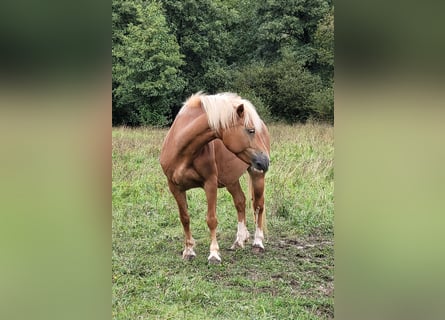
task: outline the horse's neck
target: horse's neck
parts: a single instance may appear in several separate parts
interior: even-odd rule
[[[209,128],[207,117],[203,112],[197,117],[193,119],[189,119],[187,118],[183,119],[178,123],[176,143],[178,155],[188,157],[192,160],[200,151],[206,144],[213,140],[217,137],[215,132]]]

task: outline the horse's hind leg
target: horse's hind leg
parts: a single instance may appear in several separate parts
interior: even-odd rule
[[[193,259],[196,255],[194,248],[195,242],[192,236],[190,229],[190,217],[188,213],[187,207],[186,192],[180,190],[173,184],[169,182],[169,187],[176,201],[178,206],[180,219],[183,226],[185,238],[185,247],[183,253],[183,259],[189,260]]]
[[[249,240],[250,235],[247,229],[245,215],[246,199],[240,185],[239,180],[234,183],[226,186],[227,189],[232,196],[237,212],[238,218],[238,228],[236,238],[231,248],[232,249],[240,248],[244,248],[244,243]]]
[[[263,234],[264,227],[263,223],[264,221],[263,217],[264,211],[264,174],[250,173],[250,176],[252,185],[253,207],[255,216],[256,224],[256,228],[253,245],[253,250],[260,252],[264,251],[264,247],[263,243],[264,237],[264,232]]]
[[[208,206],[207,218],[206,219],[208,227],[210,231],[211,240],[210,249],[210,254],[208,258],[209,263],[213,263],[220,264],[221,260],[219,253],[219,247],[216,236],[216,230],[218,222],[217,220],[216,213],[217,188],[216,176],[208,179],[205,184],[204,188],[206,195]]]

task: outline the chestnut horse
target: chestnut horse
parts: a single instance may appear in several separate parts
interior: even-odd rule
[[[195,242],[190,231],[190,217],[187,209],[186,190],[198,187],[205,189],[208,208],[206,221],[211,235],[210,254],[207,260],[211,263],[221,263],[219,248],[216,236],[217,219],[216,214],[217,188],[226,187],[232,196],[238,215],[238,228],[235,240],[231,248],[243,248],[250,235],[246,227],[245,210],[246,199],[238,180],[244,172],[248,171],[252,196],[256,227],[253,246],[256,251],[263,251],[264,183],[265,175],[269,166],[270,140],[267,128],[250,102],[232,93],[223,93],[215,95],[206,95],[199,92],[188,99],[179,112],[164,140],[160,157],[160,163],[168,181],[168,186],[176,201],[185,236],[185,247],[182,255],[183,259],[193,259],[196,255],[194,249]]]

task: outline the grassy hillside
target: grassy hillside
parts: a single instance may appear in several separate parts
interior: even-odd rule
[[[113,128],[113,254],[112,258],[113,276],[113,319],[324,319],[333,317],[333,274],[334,270],[333,243],[333,126],[318,124],[293,126],[277,125],[270,126],[272,152],[270,169],[266,177],[266,203],[268,226],[264,254],[253,254],[249,244],[244,250],[228,251],[235,238],[237,226],[237,215],[229,193],[224,189],[218,189],[218,239],[221,250],[222,265],[207,265],[209,234],[205,220],[206,206],[204,191],[200,189],[187,191],[192,232],[197,244],[195,261],[182,261],[183,233],[175,202],[168,189],[166,180],[158,162],[161,143],[167,131],[162,129],[143,128],[137,129]],[[253,218],[249,210],[247,223],[250,233],[254,233]],[[243,189],[247,190],[247,179],[242,177]]]

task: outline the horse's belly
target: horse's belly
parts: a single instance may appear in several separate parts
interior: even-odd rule
[[[173,174],[171,179],[173,183],[179,186],[183,189],[186,190],[191,188],[202,187],[203,183],[203,181],[199,174],[193,169],[195,168],[182,166],[176,169]]]
[[[218,169],[218,187],[223,187],[227,185],[231,184],[237,181],[247,169],[249,166],[239,159],[235,157],[225,162],[224,161],[217,163]]]
[[[230,184],[236,182],[247,169],[248,165],[227,149],[224,145],[221,140],[214,140],[215,146],[215,159],[217,167],[218,173],[218,187],[223,187]]]

